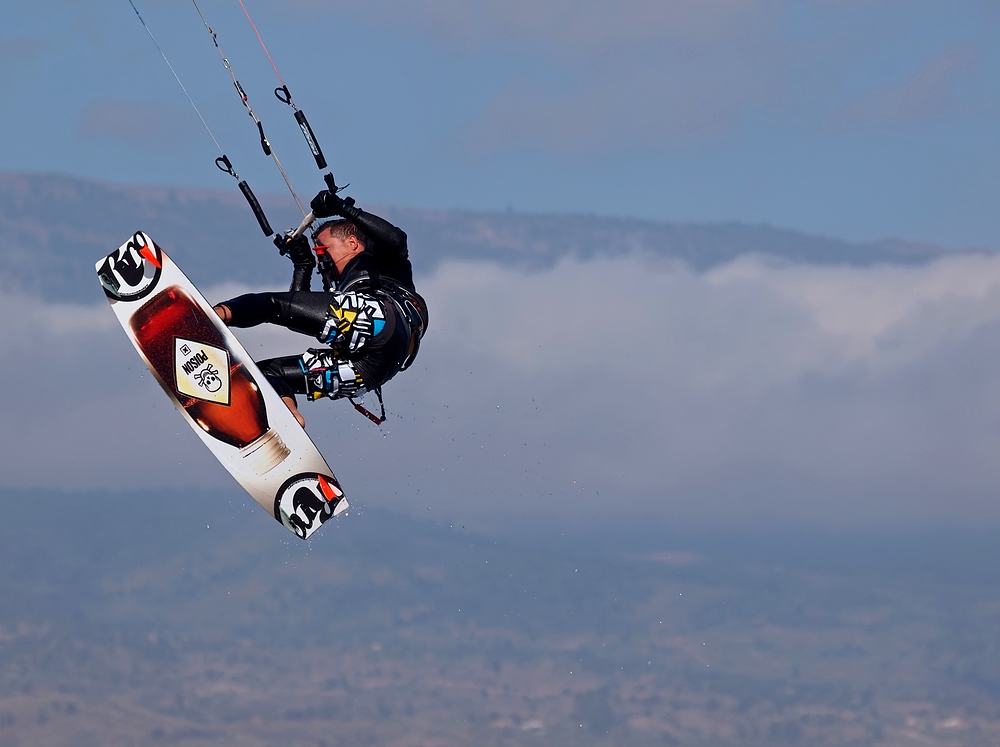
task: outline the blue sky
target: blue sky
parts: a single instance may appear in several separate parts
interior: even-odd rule
[[[427,207],[581,212],[676,221],[761,221],[859,241],[895,235],[957,247],[972,245],[1000,248],[1000,160],[996,143],[1000,120],[999,12],[993,2],[901,0],[720,0],[599,2],[595,0],[486,3],[458,0],[345,2],[246,0],[298,105],[306,111],[338,176],[362,202]],[[0,38],[0,169],[73,173],[112,181],[231,188],[233,184],[211,164],[217,152],[126,1],[15,0],[6,2]],[[256,144],[256,136],[192,4],[175,0],[135,0],[140,10],[237,169],[257,191],[283,191],[279,175]],[[236,0],[204,0],[200,4],[299,190],[307,197],[322,185],[287,109],[273,98],[274,76]]]

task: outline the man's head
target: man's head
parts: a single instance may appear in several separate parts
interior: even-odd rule
[[[367,240],[365,236],[355,224],[345,219],[334,219],[326,222],[320,225],[316,232],[316,238],[319,243],[323,245],[327,245],[326,239],[333,237],[345,241],[352,237],[361,245],[363,250],[366,246]]]
[[[350,221],[339,219],[325,222],[318,228],[315,236],[317,245],[324,247],[326,252],[337,267],[338,273],[355,256],[365,251],[367,239],[361,231]]]

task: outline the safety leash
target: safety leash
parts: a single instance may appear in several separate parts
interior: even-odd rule
[[[374,391],[379,401],[381,411],[381,415],[377,416],[368,410],[362,405],[354,401],[353,398],[348,397],[349,401],[359,413],[363,414],[370,420],[378,426],[386,421],[386,414],[383,400],[381,387],[377,387]]]
[[[215,161],[217,167],[237,180],[238,186],[248,202],[260,227],[266,236],[270,236],[274,233],[267,219],[259,202],[246,181],[240,179],[230,160],[226,155],[211,129],[182,82],[132,0],[128,0],[131,6],[151,40],[216,146],[221,155]]]

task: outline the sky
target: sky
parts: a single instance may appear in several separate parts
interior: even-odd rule
[[[624,0],[476,2],[472,0],[378,0],[362,3],[310,0],[245,0],[297,106],[306,112],[339,180],[364,202],[420,207],[590,213],[674,221],[767,223],[856,241],[894,236],[952,247],[1000,247],[1000,158],[996,142],[1000,114],[997,4],[986,0]],[[234,188],[211,164],[219,154],[127,1],[6,0],[0,39],[0,169],[70,173],[117,182]],[[136,6],[241,176],[257,191],[283,191],[193,4],[171,0],[136,0]],[[278,82],[237,0],[204,0],[199,4],[297,188],[307,200],[322,185],[287,108],[270,94]]]
[[[377,505],[482,528],[550,522],[596,526],[611,519],[695,526],[891,528],[1000,521],[1000,401],[994,375],[1000,361],[1000,257],[956,253],[922,265],[813,266],[746,256],[704,272],[643,256],[572,261],[532,273],[494,263],[448,261],[417,281],[431,308],[431,325],[416,366],[385,387],[390,418],[382,432],[338,402],[305,404],[308,427],[358,510]],[[362,205],[589,213],[672,221],[764,223],[858,241],[894,236],[952,247],[1000,248],[997,68],[996,3],[871,0],[477,3],[455,0],[338,2],[245,0],[297,103],[306,112],[339,180]],[[219,154],[128,2],[8,1],[0,37],[0,169],[74,174],[107,181],[235,189],[212,164]],[[91,304],[59,304],[0,292],[0,410],[18,430],[4,435],[1,487],[121,488],[134,485],[237,489],[159,393],[100,296]],[[260,193],[284,189],[192,4],[161,0],[135,2],[237,171]],[[278,83],[237,2],[202,0],[201,7],[290,175],[306,199],[323,185],[288,111],[269,92]],[[309,345],[279,329],[239,333],[255,358],[294,353]],[[202,288],[213,302],[250,289],[231,285]],[[165,236],[164,247],[183,246],[183,237]]]

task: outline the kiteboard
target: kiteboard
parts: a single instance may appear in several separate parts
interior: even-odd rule
[[[258,368],[250,356],[190,280],[148,235],[138,231],[114,252],[96,263],[97,273],[113,311],[147,367],[196,434],[254,500],[299,538],[306,539],[325,522],[349,508],[341,487],[321,454]]]

